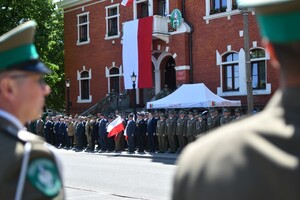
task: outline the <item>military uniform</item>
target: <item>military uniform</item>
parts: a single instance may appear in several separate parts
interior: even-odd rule
[[[230,113],[228,109],[223,109],[223,114],[220,118],[220,126],[226,125],[227,124],[232,121],[232,116],[231,118]]]
[[[165,137],[166,135],[166,123],[165,119],[161,119],[157,121],[157,127],[156,129],[158,138],[159,152],[162,153],[166,151],[167,147],[167,142]]]
[[[202,119],[200,121],[199,118],[196,122],[196,135],[203,135],[207,130],[207,125],[206,121]]]
[[[186,136],[188,140],[188,143],[190,143],[194,141],[195,140],[196,132],[196,118],[194,117],[190,118],[187,121],[187,127]]]
[[[24,200],[31,199],[63,199],[64,197],[63,184],[57,159],[53,151],[45,148],[46,143],[41,138],[21,129],[13,123],[8,120],[0,109],[0,148],[1,146],[0,156],[2,161],[0,167],[0,199],[20,199]],[[48,178],[48,180],[43,179],[43,177]],[[45,177],[45,173],[48,175]]]
[[[179,117],[177,120],[176,134],[178,137],[179,143],[179,147],[181,151],[185,146],[187,142],[186,141],[186,132],[187,118],[185,117]]]
[[[176,144],[175,140],[177,123],[177,118],[174,116],[170,117],[169,116],[167,120],[166,118],[166,134],[168,137],[168,139],[170,147],[170,152],[173,153],[176,151]]]
[[[217,114],[216,115],[217,111],[218,110],[212,109],[210,111],[211,114],[213,112],[214,114],[209,116],[207,119],[207,126],[208,130],[211,130],[220,126],[220,118]]]
[[[40,60],[33,41],[35,33],[35,28],[37,24],[33,21],[28,21],[21,25],[4,34],[0,38],[0,139],[0,156],[1,160],[0,169],[0,199],[7,200],[15,199],[16,200],[49,199],[64,199],[64,195],[62,178],[58,161],[52,149],[43,139],[24,130],[24,125],[27,121],[31,121],[42,113],[42,109],[44,105],[44,97],[50,94],[50,87],[45,83],[43,83],[43,75],[51,72]],[[19,79],[23,79],[20,85]],[[19,99],[24,95],[24,99]],[[40,129],[44,129],[41,125]]]

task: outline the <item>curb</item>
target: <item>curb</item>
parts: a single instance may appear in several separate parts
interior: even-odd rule
[[[127,151],[119,152],[110,152],[112,153],[105,152],[101,153],[97,152],[91,152],[79,151],[81,152],[69,151],[71,152],[83,154],[96,155],[111,157],[128,157],[139,158],[143,158],[150,159],[171,160],[176,161],[179,155],[180,154],[174,153],[176,154],[160,153],[151,153],[151,154],[146,152],[144,153],[128,153]],[[68,151],[70,150],[65,150]]]

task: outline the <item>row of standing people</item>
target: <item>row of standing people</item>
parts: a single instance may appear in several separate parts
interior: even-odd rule
[[[46,117],[45,124],[41,118],[35,122],[35,133],[44,137],[47,142],[59,148],[73,149],[79,151],[83,150],[93,152],[97,146],[96,151],[101,152],[121,151],[128,148],[128,152],[132,153],[136,150],[140,153],[147,151],[153,153],[158,151],[162,153],[168,151],[171,153],[179,152],[189,143],[193,142],[198,135],[201,135],[212,129],[230,122],[233,119],[238,119],[240,116],[239,108],[235,110],[235,115],[233,118],[228,109],[223,109],[222,115],[219,115],[217,109],[214,108],[209,110],[208,115],[191,112],[187,113],[182,110],[177,113],[173,110],[164,113],[155,111],[151,112],[139,112],[136,120],[134,120],[134,115],[129,113],[128,118],[122,113],[122,122],[125,130],[110,138],[107,137],[107,126],[115,119],[115,115],[106,116],[100,112],[97,116],[82,117],[84,116],[74,117]]]

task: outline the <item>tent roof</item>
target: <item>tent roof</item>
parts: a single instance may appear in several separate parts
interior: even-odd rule
[[[218,96],[211,91],[202,83],[196,84],[184,84],[179,88],[169,95],[163,98],[156,101],[147,102],[147,109],[172,108],[197,108],[204,107],[202,108],[213,107],[222,107],[241,106],[241,101],[236,101],[228,100]]]

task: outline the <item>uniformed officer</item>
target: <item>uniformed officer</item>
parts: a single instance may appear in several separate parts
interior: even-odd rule
[[[166,135],[167,135],[170,147],[170,153],[175,153],[177,149],[176,148],[176,142],[175,137],[176,135],[177,119],[175,116],[175,112],[174,110],[170,110],[169,112],[169,116],[166,120]]]
[[[230,109],[224,108],[222,109],[223,113],[220,119],[220,125],[222,126],[226,124],[227,124],[232,121],[232,118],[230,114],[231,114],[229,110]]]
[[[207,119],[207,129],[210,130],[211,130],[220,126],[220,118],[218,114],[218,110],[215,108],[210,108],[209,111],[209,117]]]
[[[188,142],[189,143],[193,142],[195,140],[196,132],[196,120],[198,120],[194,117],[194,113],[193,112],[189,112],[188,118],[187,121],[186,135]]]
[[[13,199],[17,200],[26,199],[64,199],[62,176],[60,170],[55,154],[49,145],[46,144],[43,139],[24,130],[24,126],[26,122],[36,120],[43,111],[45,96],[49,95],[50,89],[48,85],[43,81],[44,75],[50,73],[50,70],[39,60],[39,56],[33,43],[36,24],[34,21],[29,21],[13,29],[0,37],[0,139],[0,157],[2,161],[0,167],[0,199]]]
[[[186,133],[187,119],[185,116],[185,112],[182,110],[180,111],[179,112],[179,116],[177,120],[176,134],[178,138],[179,144],[179,151],[180,151],[184,148],[187,143]]]
[[[205,120],[203,118],[202,114],[200,114],[197,116],[196,127],[196,135],[199,136],[201,135],[202,136],[206,133],[207,129],[207,124]]]
[[[241,110],[238,108],[237,108],[233,111],[235,112],[234,115],[234,120],[237,120],[241,118],[242,117],[241,114]]]
[[[160,120],[157,121],[157,128],[156,128],[158,139],[159,153],[164,153],[166,151],[167,147],[166,130],[166,118],[165,114],[161,113],[160,116]]]
[[[264,44],[269,51],[272,64],[280,70],[280,86],[278,90],[273,96],[264,110],[256,114],[215,130],[211,133],[201,138],[186,148],[179,160],[173,191],[173,200],[215,200],[219,199],[234,200],[252,200],[281,199],[300,200],[300,191],[298,186],[300,182],[300,123],[299,119],[300,107],[300,67],[299,63],[300,51],[300,0],[239,0],[242,8],[254,7],[263,38]]]

